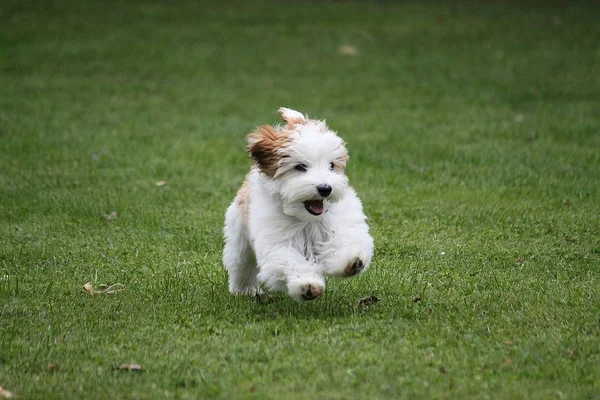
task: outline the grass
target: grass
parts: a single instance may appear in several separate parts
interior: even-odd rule
[[[233,2],[215,3],[139,1],[6,1],[0,7],[0,386],[29,398],[466,398],[597,399],[600,392],[600,111],[600,8],[593,2],[320,2]],[[220,263],[222,216],[250,164],[244,152],[244,135],[257,124],[277,122],[275,110],[284,104],[324,119],[346,139],[351,153],[348,175],[362,198],[377,245],[372,270],[355,280],[329,280],[327,293],[315,303],[300,305],[284,296],[269,305],[227,294],[227,276]],[[125,284],[126,291],[112,296],[86,296],[79,289],[87,282]],[[114,365],[142,363],[144,373],[114,371]],[[382,300],[371,306],[358,306],[359,299],[374,294]],[[355,57],[337,53],[344,43],[357,47]],[[111,222],[102,217],[114,210],[119,217]]]

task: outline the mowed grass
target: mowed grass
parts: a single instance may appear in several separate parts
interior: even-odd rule
[[[473,398],[598,399],[600,392],[600,9],[596,3],[482,2],[227,2],[85,1],[28,2],[8,0],[0,4],[0,386],[29,398],[191,398]],[[243,136],[258,124],[277,123],[277,107],[288,106],[326,120],[347,141],[351,156],[347,174],[363,201],[377,245],[371,270],[354,280],[329,280],[326,295],[311,304],[297,304],[284,295],[268,305],[229,294],[221,260],[223,215],[249,166]],[[79,291],[85,282],[124,284],[124,293],[88,297]],[[123,363],[141,363],[144,373],[112,370]],[[374,295],[381,301],[370,306],[359,305],[359,299]],[[339,54],[341,45],[354,45],[357,55]],[[114,211],[119,217],[109,222],[102,216]]]

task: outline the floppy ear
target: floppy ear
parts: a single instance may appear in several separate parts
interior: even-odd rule
[[[297,124],[303,124],[307,122],[307,118],[299,112],[285,107],[280,107],[278,112],[282,119],[287,123],[288,127],[293,128]]]
[[[285,132],[279,132],[269,125],[264,125],[259,127],[248,135],[247,140],[248,144],[247,148],[252,158],[255,162],[261,172],[272,178],[275,176],[279,165],[279,162],[283,156],[279,150],[286,146],[290,140],[289,134]]]

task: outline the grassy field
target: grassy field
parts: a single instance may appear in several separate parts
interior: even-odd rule
[[[28,1],[4,0],[0,5],[0,386],[29,399],[182,398],[325,398],[329,399],[458,398],[599,399],[600,390],[600,6],[592,2],[385,2],[197,2]],[[244,136],[257,124],[276,123],[278,106],[288,106],[324,119],[347,140],[351,156],[347,174],[363,201],[377,246],[372,269],[355,280],[329,280],[327,293],[314,303],[300,305],[283,295],[270,305],[229,295],[221,261],[223,215],[250,163],[244,150]],[[126,290],[118,294],[90,296],[80,290],[87,283],[122,283]],[[144,372],[114,370],[123,363],[140,363]],[[357,303],[371,294],[382,300],[368,307]],[[343,45],[352,46],[357,54],[340,54]],[[116,220],[104,217],[115,211]]]

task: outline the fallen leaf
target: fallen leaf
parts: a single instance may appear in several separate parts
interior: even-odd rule
[[[107,285],[101,285],[101,290],[97,291],[96,290],[96,294],[115,294],[121,292],[125,290],[125,288],[123,284],[118,283],[108,286]],[[104,286],[103,290],[102,288]]]
[[[345,55],[354,56],[358,54],[358,51],[356,47],[351,45],[347,45],[347,44],[339,47],[338,50],[339,54]]]
[[[567,353],[567,357],[572,360],[577,358],[579,354],[578,350],[574,349],[569,349]]]
[[[119,283],[111,285],[103,284],[98,286],[100,290],[95,290],[92,283],[88,281],[82,288],[82,292],[90,295],[109,294],[115,294],[124,291],[125,289],[124,285]]]
[[[113,369],[114,370],[128,371],[143,372],[144,368],[139,364],[120,364],[122,365],[114,366]]]
[[[52,363],[49,363],[48,366],[48,370],[51,371],[55,371],[57,367],[56,364]]]
[[[256,293],[255,297],[258,303],[263,304],[269,304],[277,300],[278,296],[272,294],[262,293]]]
[[[112,213],[107,214],[103,214],[103,217],[108,221],[112,221],[117,219],[118,217],[118,213],[115,211],[110,212]]]
[[[518,264],[519,263],[523,263],[525,261],[524,258],[520,257],[517,259]]]
[[[166,181],[162,181],[162,180],[160,181],[156,181],[155,185],[158,186],[164,186],[168,185],[168,182]]]
[[[378,297],[374,295],[370,295],[372,296],[369,296],[359,300],[358,304],[360,305],[369,306],[374,304],[380,301],[381,299]]]
[[[84,284],[82,288],[82,292],[90,295],[94,295],[94,293],[93,286],[91,282],[87,282],[89,283]]]
[[[5,389],[0,386],[0,398],[17,398],[20,396],[17,394],[12,392]]]

